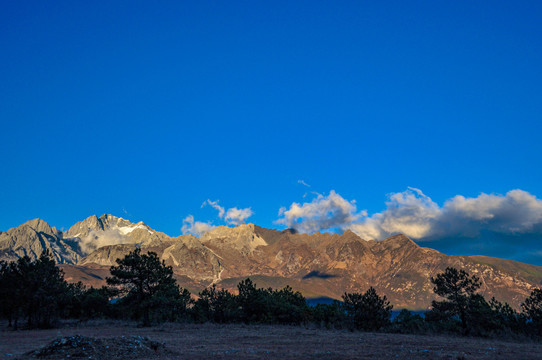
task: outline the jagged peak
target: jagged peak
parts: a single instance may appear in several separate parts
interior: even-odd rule
[[[383,243],[389,246],[389,245],[406,246],[404,245],[419,247],[419,245],[415,243],[415,242],[405,235],[401,233],[389,237],[381,241]]]
[[[103,230],[103,225],[101,220],[95,215],[91,215],[83,220],[76,223],[70,227],[66,233],[68,237],[74,236],[78,236],[90,229],[95,230]]]
[[[284,233],[296,234],[299,232],[293,228],[288,228],[281,230],[273,228],[267,228],[259,226],[254,224],[255,229],[258,230],[273,231],[271,232]]]
[[[108,223],[114,222],[125,221],[131,223],[130,221],[121,217],[116,216],[111,214],[102,214],[98,219],[103,222],[110,222]]]
[[[365,240],[362,238],[357,234],[349,229],[344,232],[344,233],[339,236],[342,238],[348,239]]]
[[[126,219],[110,214],[103,214],[98,217],[97,215],[92,215],[83,220],[76,223],[75,225],[80,224],[101,224],[104,228],[108,225],[115,225],[121,223],[137,226],[135,225],[143,225],[149,227],[142,220],[136,223]]]
[[[20,225],[21,227],[23,226],[27,226],[31,228],[35,231],[37,232],[50,233],[54,233],[54,232],[50,225],[45,221],[41,219],[37,218],[30,220]]]
[[[273,244],[283,238],[293,235],[297,234],[296,230],[292,228],[281,230],[265,228],[255,225],[255,233],[261,237],[269,244]]]
[[[90,216],[79,222],[85,222],[98,221],[98,216],[94,214],[95,215],[90,215]]]
[[[197,241],[200,242],[199,238],[191,234],[184,234],[176,237],[172,237],[171,240],[176,243],[191,242]]]
[[[200,240],[203,243],[207,244],[220,242],[220,246],[224,246],[228,248],[232,248],[246,254],[253,253],[258,246],[266,246],[269,244],[259,234],[255,232],[255,225],[251,223],[247,224],[243,224],[233,227],[219,226],[203,235]]]
[[[201,236],[201,240],[208,239],[225,236],[229,236],[234,234],[245,233],[245,232],[254,233],[255,231],[255,226],[252,222],[247,224],[241,224],[234,227],[223,225],[218,226]]]

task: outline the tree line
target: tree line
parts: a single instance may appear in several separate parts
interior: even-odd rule
[[[480,336],[516,334],[531,336],[542,336],[542,290],[536,288],[522,304],[520,312],[494,298],[488,301],[476,291],[482,286],[480,280],[464,271],[450,268],[430,279],[434,287],[433,291],[443,299],[435,300],[424,316],[403,309],[392,321],[392,306],[385,296],[380,296],[372,286],[364,293],[345,293],[340,301],[310,307],[302,294],[288,286],[281,289],[259,288],[248,278],[237,285],[238,293],[234,294],[213,284],[193,297],[190,292],[177,284],[171,267],[165,265],[153,251],[142,255],[140,248],[117,260],[117,265],[110,268],[111,277],[107,277],[107,286],[100,288],[87,288],[81,283],[71,284],[66,282],[62,271],[56,265],[51,255],[45,251],[35,262],[25,256],[14,262],[0,261],[0,315],[7,320],[10,327],[43,328],[56,326],[60,319],[81,319],[106,318],[135,320],[146,326],[168,321],[231,323],[304,324],[312,323],[327,328],[345,328],[353,330],[398,332],[405,333],[454,333]]]

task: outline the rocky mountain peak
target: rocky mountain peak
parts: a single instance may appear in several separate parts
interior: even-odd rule
[[[391,250],[396,249],[402,247],[419,247],[415,242],[403,234],[399,234],[392,236],[380,242],[387,248]]]
[[[140,224],[144,225],[143,221],[136,224],[133,223],[128,220],[108,214],[104,214],[99,217],[99,221],[103,224],[104,229],[110,228],[115,226],[118,227],[127,227],[134,226]]]
[[[93,230],[97,231],[100,230],[104,230],[104,226],[100,219],[96,215],[92,215],[84,220],[76,223],[66,232],[66,237],[81,237],[86,236]]]
[[[218,238],[227,238],[238,237],[242,235],[254,234],[254,224],[242,224],[235,227],[230,227],[221,225],[211,230],[206,233],[201,237],[201,241],[205,242],[211,239]]]
[[[105,232],[108,230],[117,230],[122,235],[128,234],[138,229],[145,230],[152,233],[152,229],[141,221],[137,223],[133,223],[128,220],[108,214],[104,214],[99,217],[93,215],[82,221],[78,222],[69,229],[66,233],[65,237],[70,238],[79,238],[83,239],[87,237],[91,234],[95,234],[97,232]]]
[[[0,234],[0,253],[5,254],[5,258],[10,261],[26,255],[33,260],[40,256],[44,250],[50,251],[57,263],[75,263],[79,258],[78,254],[71,245],[63,241],[62,234],[55,229],[50,227],[48,223],[40,219],[33,219],[7,231]]]
[[[262,237],[255,232],[255,225],[250,223],[251,224],[242,224],[235,227],[219,226],[203,235],[200,240],[203,244],[219,248],[229,248],[237,251],[245,255],[252,254],[258,246],[267,246],[268,244]]]
[[[257,235],[261,237],[269,244],[273,244],[282,238],[288,237],[288,236],[297,234],[296,229],[290,228],[284,230],[280,230],[264,228],[259,226],[255,225],[254,230]]]
[[[35,231],[39,233],[54,234],[55,232],[48,223],[43,220],[37,218],[26,222],[19,226],[27,226],[31,228]]]
[[[185,234],[187,235],[181,235],[177,237],[170,239],[176,244],[184,244],[187,246],[192,247],[199,246],[203,246],[200,240],[200,239],[195,236],[190,234]]]
[[[361,241],[365,241],[360,236],[350,230],[346,230],[340,237],[345,240]]]

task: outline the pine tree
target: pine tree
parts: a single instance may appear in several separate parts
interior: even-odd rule
[[[380,297],[374,288],[370,287],[364,294],[354,293],[346,293],[343,295],[344,309],[351,324],[356,328],[371,331],[379,330],[381,328],[389,324],[390,322],[392,306],[385,296]]]
[[[44,251],[38,259],[33,261],[27,256],[20,258],[15,262],[10,263],[2,262],[0,266],[0,297],[2,314],[8,318],[9,324],[16,328],[20,317],[26,318],[28,327],[51,327],[61,315],[65,304],[70,301],[70,295],[69,286],[64,279],[64,274],[56,265],[50,252]]]
[[[171,267],[160,261],[156,253],[141,254],[141,249],[138,248],[121,259],[116,259],[118,266],[112,266],[110,270],[112,276],[106,279],[109,285],[116,286],[123,298],[121,303],[131,310],[134,318],[142,320],[145,326],[151,325],[151,321],[175,320],[177,316],[183,315],[190,300],[190,294],[186,289],[181,290],[177,284]]]
[[[447,299],[439,302],[433,300],[432,305],[434,312],[439,312],[441,317],[450,318],[454,316],[458,316],[460,320],[463,333],[466,334],[469,332],[469,309],[480,304],[480,299],[474,297],[475,293],[481,286],[480,280],[475,275],[471,276],[463,270],[458,270],[454,268],[448,267],[445,272],[431,278],[431,282],[435,285],[433,290],[438,295]]]
[[[529,296],[521,305],[524,315],[526,319],[530,320],[529,324],[538,334],[542,334],[542,289],[534,289]]]

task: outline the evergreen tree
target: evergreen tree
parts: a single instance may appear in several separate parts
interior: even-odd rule
[[[181,290],[174,279],[172,268],[160,261],[156,253],[141,254],[141,249],[138,248],[121,259],[116,259],[118,266],[112,266],[110,270],[112,276],[106,279],[108,284],[117,287],[120,295],[125,297],[120,302],[124,309],[130,309],[134,318],[142,321],[145,326],[150,325],[152,321],[174,320],[186,313],[186,308],[190,300],[190,293],[185,289]]]
[[[74,293],[73,300],[74,303],[73,308],[73,315],[69,316],[83,319],[100,318],[112,316],[112,305],[109,300],[118,294],[114,289],[104,286],[100,288],[95,288],[93,287],[80,289],[77,285],[72,292]]]
[[[524,330],[525,321],[525,317],[521,314],[520,314],[507,303],[502,303],[493,297],[492,298],[489,303],[493,313],[494,320],[499,330],[507,330],[512,331],[518,333]]]
[[[14,262],[9,263],[5,261],[0,261],[0,313],[2,317],[8,319],[8,326],[12,326],[17,327],[17,321],[19,316],[20,304],[18,297],[18,292],[21,290],[16,276],[16,263]]]
[[[299,324],[307,320],[309,315],[309,309],[306,300],[300,292],[294,290],[289,286],[287,286],[282,289],[276,290],[269,289],[268,291],[270,310],[269,308],[270,314],[274,322],[282,324]]]
[[[199,293],[199,299],[194,303],[193,313],[196,321],[201,322],[210,321],[220,323],[225,323],[237,321],[240,315],[239,308],[236,297],[225,289],[217,290],[215,283],[209,288],[205,289]]]
[[[378,330],[385,326],[390,324],[392,306],[385,296],[380,297],[374,288],[370,287],[364,294],[354,293],[346,293],[343,295],[344,309],[350,322],[355,328],[370,331]]]
[[[539,335],[542,334],[542,289],[534,289],[529,296],[521,305],[524,315],[529,322],[529,324]]]
[[[423,317],[410,311],[406,309],[402,309],[393,322],[393,330],[402,333],[419,333],[427,331],[426,327],[426,323]]]
[[[240,320],[248,323],[253,322],[270,323],[293,324],[298,324],[308,319],[309,311],[305,298],[298,292],[294,292],[292,288],[288,286],[280,290],[257,288],[255,284],[248,278],[238,284],[239,295],[236,298],[240,313]]]
[[[469,309],[473,309],[475,306],[482,307],[486,307],[480,300],[485,300],[473,297],[482,284],[476,276],[471,276],[463,270],[458,270],[454,268],[448,267],[445,272],[431,278],[431,282],[435,285],[433,290],[438,295],[447,299],[439,302],[434,300],[432,303],[433,313],[428,315],[430,319],[450,320],[453,316],[458,316],[461,323],[462,332],[466,335],[469,331]]]
[[[241,320],[247,323],[252,322],[265,322],[265,317],[268,312],[268,304],[262,290],[257,288],[249,277],[238,284],[238,292],[237,301],[239,305],[241,313]]]
[[[329,304],[318,304],[312,308],[312,313],[313,321],[319,326],[323,325],[327,328],[335,327],[339,328],[343,326],[345,322],[345,314],[342,303],[336,300]]]
[[[51,327],[62,314],[63,309],[70,299],[69,285],[64,279],[63,272],[56,265],[50,253],[45,250],[37,260],[31,261],[29,257],[25,256],[9,264],[4,262],[0,263],[0,292],[2,313],[8,318],[10,324],[17,328],[18,320],[21,316],[26,319],[28,327]]]

